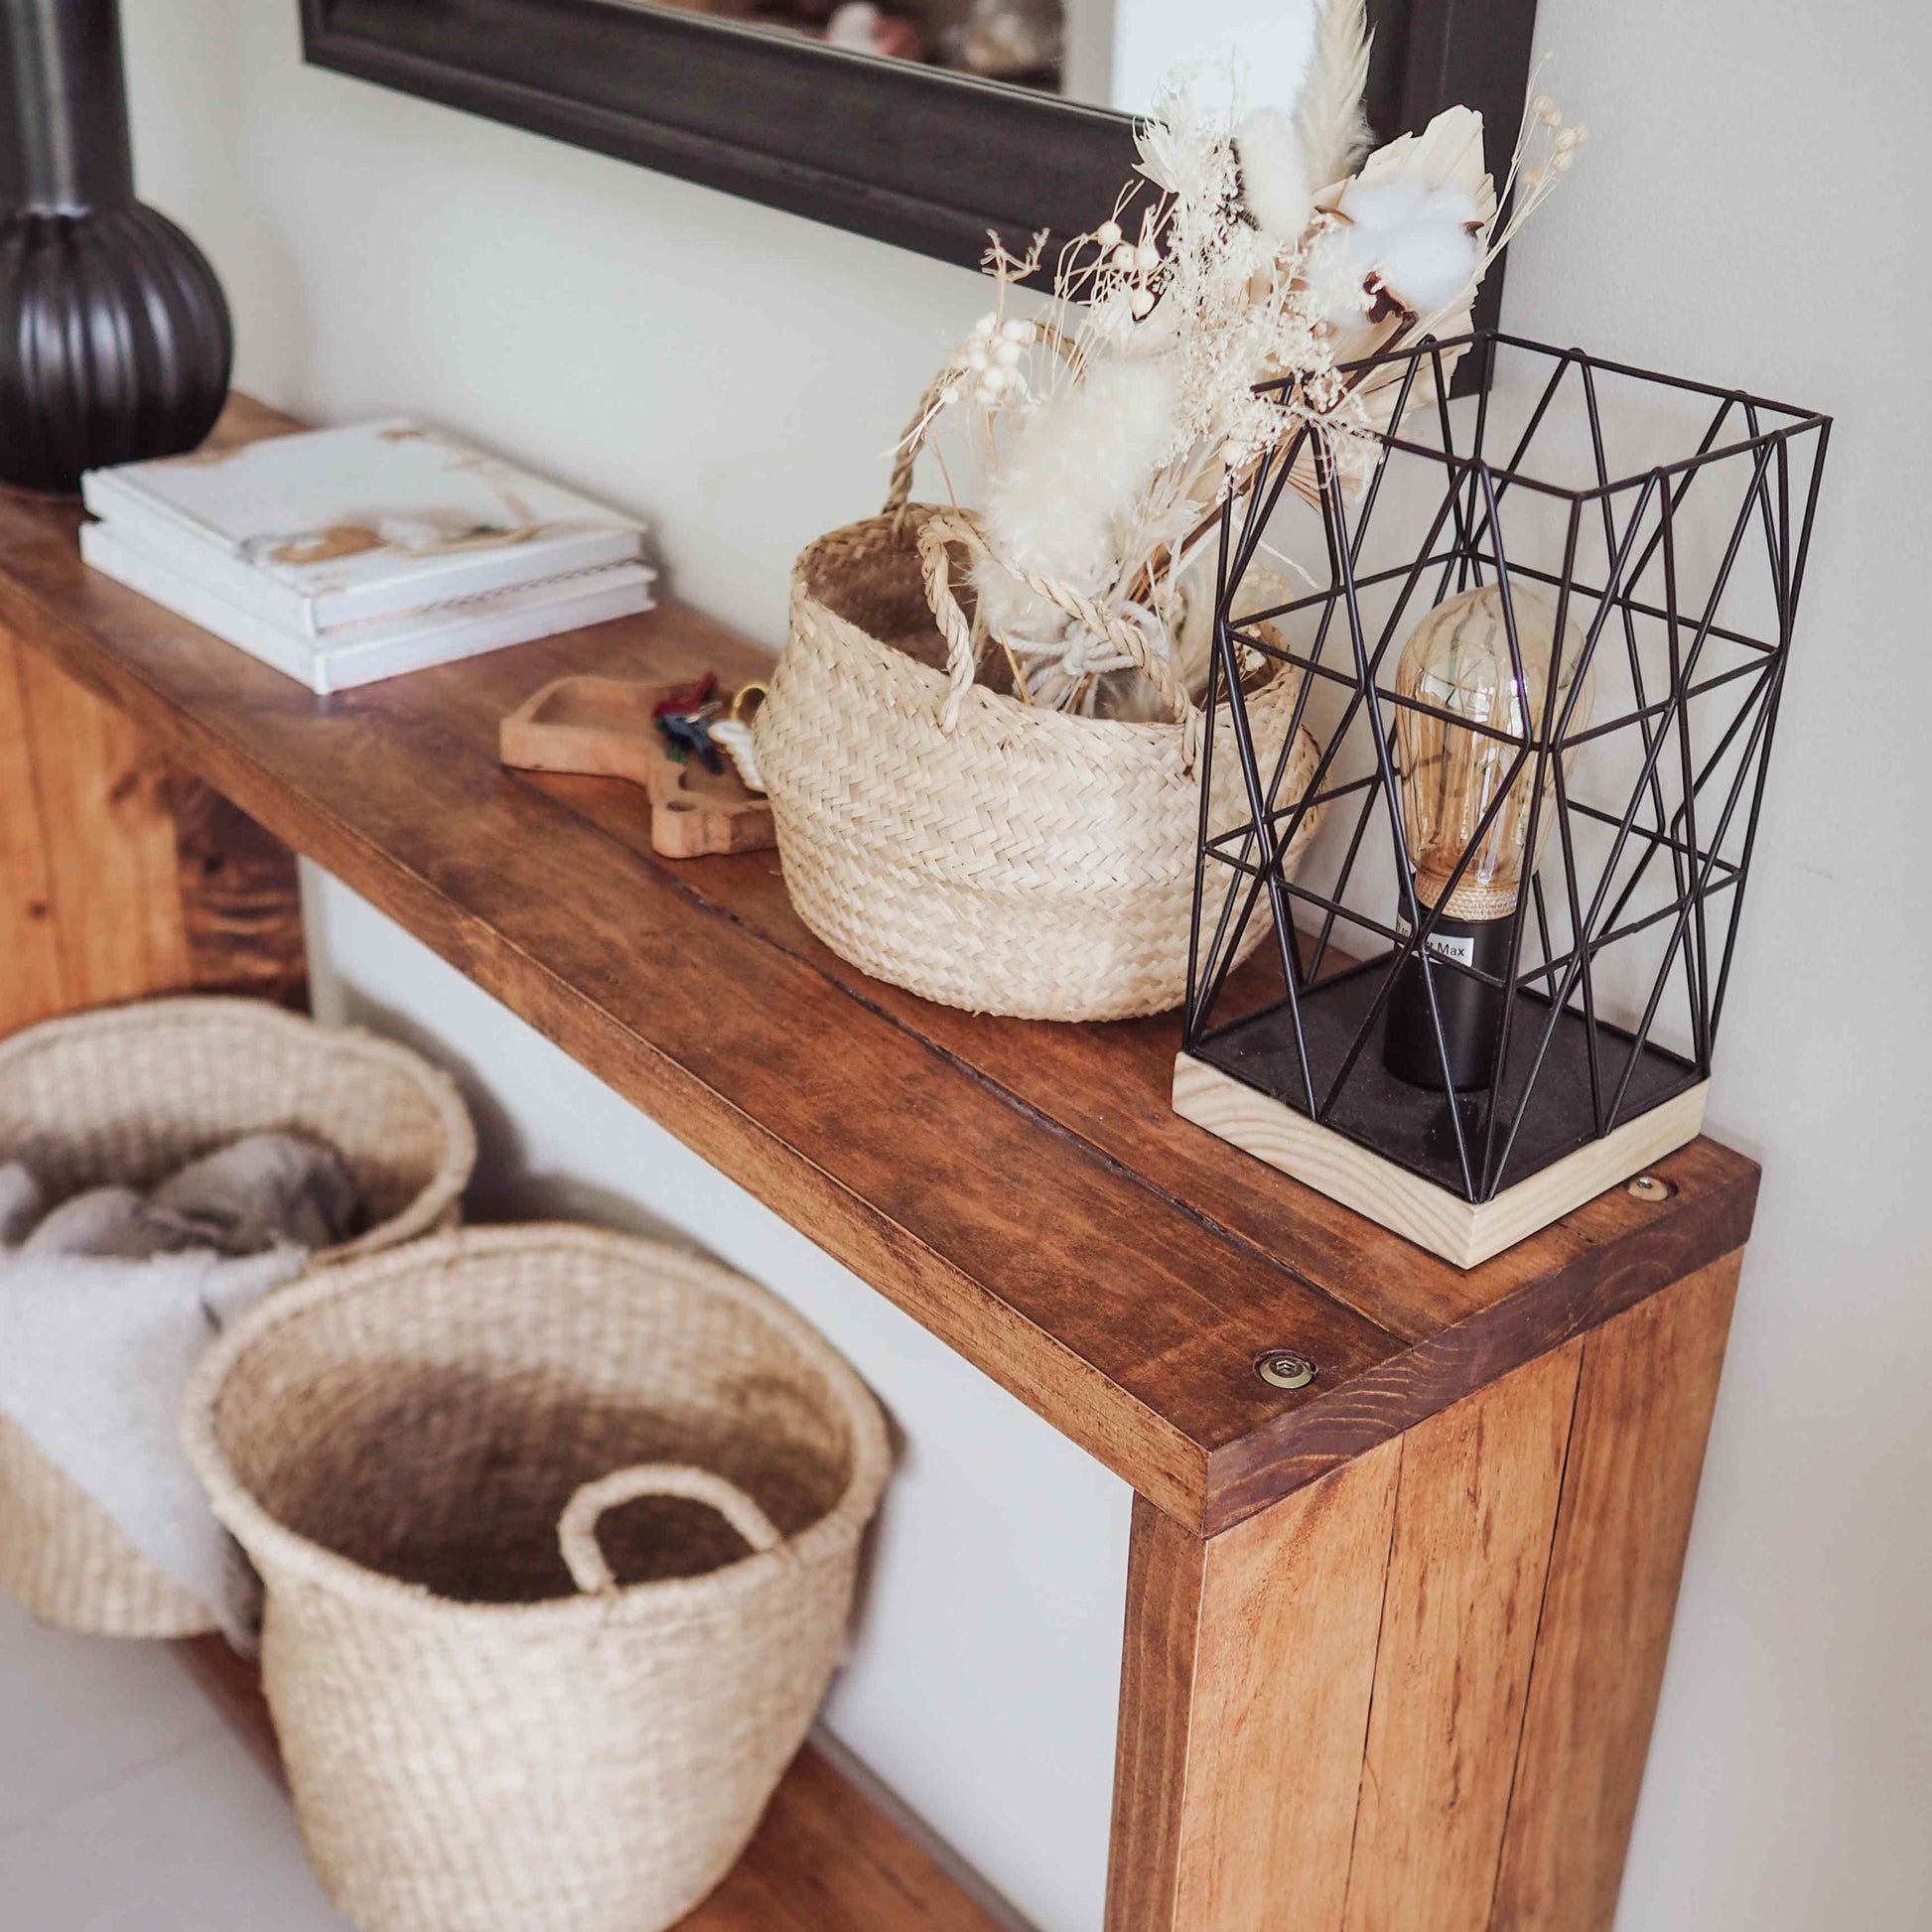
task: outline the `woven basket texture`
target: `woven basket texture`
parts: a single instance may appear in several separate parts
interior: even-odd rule
[[[836,1351],[770,1294],[716,1265],[652,1242],[578,1227],[470,1229],[309,1278],[244,1316],[200,1365],[185,1412],[184,1438],[215,1505],[266,1581],[263,1678],[311,1859],[340,1907],[366,1932],[652,1932],[689,1912],[736,1863],[824,1694],[850,1612],[860,1541],[889,1471],[889,1444],[879,1407]],[[684,1493],[629,1502],[606,1515],[614,1470],[657,1464]],[[754,1554],[699,1493],[715,1493],[776,1546]]]
[[[103,1183],[152,1184],[193,1159],[250,1132],[279,1129],[308,1133],[338,1149],[356,1180],[369,1225],[356,1240],[315,1258],[325,1264],[391,1246],[453,1222],[476,1159],[475,1132],[453,1081],[414,1052],[358,1031],[326,1029],[257,1000],[189,996],[96,1011],[52,1020],[0,1041],[0,1158],[25,1161],[53,1200]],[[135,1638],[180,1637],[216,1628],[210,1612],[136,1552],[106,1515],[5,1418],[0,1416],[0,1587],[47,1622],[89,1633]]]
[[[793,573],[790,635],[755,724],[787,888],[801,917],[834,951],[871,974],[952,1007],[1025,1018],[1092,1022],[1168,1011],[1184,997],[1200,801],[1199,777],[1185,757],[1183,724],[1093,720],[1031,706],[982,682],[967,688],[950,732],[939,722],[949,693],[945,651],[923,586],[916,534],[935,510],[914,505],[902,519],[891,513],[827,534],[804,551]],[[1264,769],[1279,758],[1289,735],[1299,678],[1282,674],[1250,697],[1249,709]],[[1225,830],[1247,814],[1230,726],[1221,720],[1212,757],[1212,827]],[[1316,753],[1306,731],[1293,747],[1283,796],[1307,784]],[[1205,912],[1211,920],[1238,875],[1217,867]],[[1269,922],[1251,918],[1243,953],[1259,943]]]

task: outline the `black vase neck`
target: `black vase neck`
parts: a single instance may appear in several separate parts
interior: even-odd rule
[[[121,61],[117,0],[0,0],[0,111],[12,125],[0,134],[0,214],[22,209],[55,212],[125,207],[134,201],[131,156]]]

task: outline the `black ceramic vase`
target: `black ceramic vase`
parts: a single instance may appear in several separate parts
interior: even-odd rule
[[[116,0],[0,0],[0,482],[33,488],[71,492],[86,468],[185,452],[206,438],[225,399],[232,349],[230,317],[213,269],[186,233],[134,198]]]

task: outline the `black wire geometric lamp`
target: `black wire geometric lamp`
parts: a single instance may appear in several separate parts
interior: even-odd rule
[[[1829,429],[1819,414],[1485,331],[1358,363],[1350,379],[1396,390],[1390,433],[1335,444],[1304,427],[1276,453],[1253,490],[1224,510],[1205,759],[1226,712],[1248,809],[1228,830],[1202,823],[1183,1043],[1173,1079],[1177,1112],[1464,1268],[1473,1266],[1697,1136],[1727,988]],[[1290,483],[1319,505],[1327,567],[1307,595],[1260,609],[1244,590]],[[1311,779],[1285,786],[1290,757],[1258,763],[1243,687],[1268,657],[1302,672],[1296,720],[1320,748]],[[1462,352],[1478,360],[1477,394],[1449,400],[1449,367]],[[1321,828],[1292,873],[1282,861],[1311,813]],[[1272,925],[1272,943],[1250,944],[1255,920]]]

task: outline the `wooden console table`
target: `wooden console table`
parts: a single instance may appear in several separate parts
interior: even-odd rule
[[[0,1029],[67,1007],[188,984],[287,990],[300,979],[288,850],[312,855],[1133,1485],[1135,1500],[1108,1914],[1109,1932],[1581,1932],[1612,1921],[1758,1171],[1707,1139],[1660,1164],[1661,1201],[1616,1189],[1466,1275],[1228,1149],[1169,1109],[1174,1020],[1086,1028],[1007,1023],[946,1011],[863,978],[802,929],[767,854],[659,863],[637,794],[608,781],[507,775],[495,761],[496,720],[544,680],[572,671],[738,675],[755,661],[745,643],[680,606],[324,700],[85,569],[74,550],[76,506],[4,497],[0,516]],[[767,1921],[870,1932],[983,1923],[936,1875]],[[1299,1392],[1263,1383],[1256,1358],[1285,1347],[1318,1368]],[[219,434],[244,439],[296,426],[237,397]],[[1053,1203],[1051,1240],[1015,1214],[1008,1176]]]

